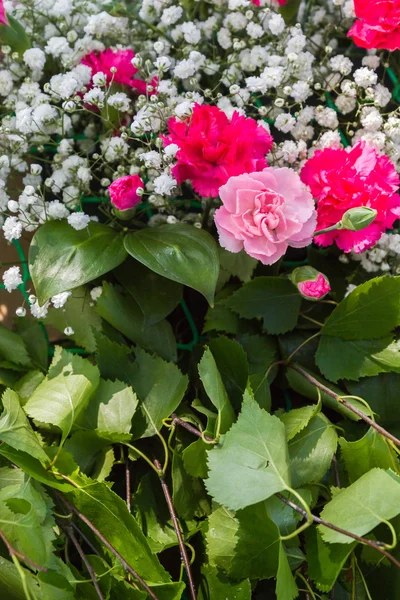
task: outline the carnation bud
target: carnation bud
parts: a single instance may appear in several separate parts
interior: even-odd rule
[[[352,208],[346,211],[342,217],[341,222],[342,228],[347,230],[354,231],[359,231],[365,228],[371,224],[375,219],[377,215],[377,211],[371,208],[362,206],[363,207]]]
[[[290,278],[293,283],[297,288],[300,294],[306,299],[312,301],[316,301],[320,300],[328,294],[331,289],[328,278],[322,273],[310,266],[303,266],[297,268],[291,273]]]

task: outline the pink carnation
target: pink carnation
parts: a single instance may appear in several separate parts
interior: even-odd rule
[[[373,246],[379,239],[384,231],[392,226],[395,220],[400,217],[400,196],[396,193],[399,188],[399,178],[393,164],[387,156],[378,154],[374,147],[368,145],[364,142],[359,142],[348,152],[342,149],[326,149],[317,151],[312,158],[308,160],[301,172],[301,180],[310,187],[312,195],[317,199],[318,224],[317,230],[324,229],[333,225],[340,221],[344,213],[350,208],[366,206],[376,210],[378,214],[373,223],[360,231],[339,230],[320,235],[315,238],[316,243],[323,246],[329,246],[335,242],[337,246],[346,252],[353,250],[359,253]]]
[[[355,13],[358,19],[348,33],[353,39],[356,45],[369,49],[386,49],[392,51],[400,48],[400,0],[354,0]]]
[[[0,23],[5,25],[8,26],[9,24],[7,19],[6,12],[4,6],[3,0],[0,0]]]
[[[113,51],[110,47],[106,50],[101,52],[92,52],[84,57],[81,62],[92,69],[92,76],[99,72],[103,72],[106,76],[108,85],[112,80],[116,83],[128,86],[135,89],[141,94],[146,94],[146,83],[139,79],[134,78],[139,70],[133,66],[131,61],[135,57],[135,53],[130,49]],[[114,73],[110,72],[113,66],[118,70]]]
[[[144,189],[144,184],[141,178],[137,175],[128,175],[115,180],[109,187],[110,199],[113,205],[119,210],[127,210],[133,208],[140,202],[141,198],[138,194],[138,188]]]
[[[232,177],[220,188],[220,195],[223,205],[215,213],[215,222],[218,230],[220,244],[230,252],[238,252],[244,248],[246,253],[267,265],[273,264],[284,255],[289,246],[297,248],[304,247],[311,243],[316,223],[316,213],[312,196],[305,188],[296,172],[288,168],[267,168],[262,171]]]
[[[273,139],[263,126],[257,124],[255,120],[242,116],[235,111],[230,121],[222,110],[215,106],[203,105],[196,104],[191,117],[183,122],[174,117],[168,120],[169,136],[164,138],[165,145],[176,143],[180,148],[177,154],[177,163],[172,170],[173,175],[179,183],[189,179],[195,191],[205,197],[217,197],[221,186],[227,182],[230,177],[263,169],[267,164],[265,156],[271,148]]]
[[[318,300],[325,296],[331,289],[330,285],[326,277],[320,272],[316,280],[309,280],[298,283],[298,288],[301,294],[307,298],[312,299]]]

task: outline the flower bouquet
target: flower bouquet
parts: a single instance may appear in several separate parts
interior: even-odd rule
[[[399,597],[400,417],[398,394],[400,383],[400,192],[400,1],[394,0],[6,0],[0,2],[0,214],[3,243],[14,247],[15,262],[1,261],[2,303],[11,293],[19,299],[12,330],[0,325],[0,594],[6,600],[162,600],[367,599],[392,600]]]

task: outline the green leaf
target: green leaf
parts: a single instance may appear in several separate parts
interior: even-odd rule
[[[129,513],[125,502],[108,488],[106,484],[95,482],[87,485],[68,494],[69,500],[100,532],[115,548],[129,565],[133,568],[146,580],[153,583],[169,582],[169,576],[159,562],[157,558],[151,551],[145,537],[133,516]]]
[[[29,266],[31,275],[39,301],[41,305],[58,293],[74,289],[97,278],[113,269],[123,262],[127,255],[123,245],[123,237],[110,227],[99,223],[91,222],[86,229],[77,231],[65,221],[49,221],[43,225],[36,231],[30,247],[29,256]]]
[[[136,410],[138,402],[136,395],[125,383],[101,380],[95,396],[91,400],[85,416],[86,420],[90,427],[97,430],[99,435],[114,442],[121,441],[128,441],[131,437],[130,433],[132,422],[132,418]]]
[[[209,347],[212,353],[230,400],[234,408],[239,408],[242,401],[242,397],[247,385],[248,377],[248,367],[246,355],[243,348],[239,343],[224,336],[209,340]]]
[[[336,337],[346,340],[361,340],[377,338],[381,338],[389,334],[396,326],[400,325],[400,305],[398,301],[400,293],[400,277],[390,277],[386,276],[369,280],[352,291],[334,310],[325,322],[321,331],[325,335]]]
[[[206,535],[207,547],[207,554],[211,565],[223,570],[234,579],[266,579],[276,575],[278,567],[278,546],[280,542],[280,532],[269,516],[265,501],[239,511],[235,515],[223,507],[218,508],[209,516],[209,527]]]
[[[349,442],[344,437],[339,438],[339,442],[344,463],[349,476],[350,483],[355,481],[364,474],[375,467],[379,467],[383,469],[387,469],[391,468],[397,471],[397,459],[392,449],[384,438],[375,429],[371,427],[363,437],[357,441]]]
[[[321,518],[341,528],[359,536],[363,536],[368,533],[383,521],[392,519],[400,513],[400,484],[398,479],[391,476],[389,472],[375,468],[362,476],[348,487],[339,491],[325,506],[321,513]],[[344,544],[350,544],[353,539],[343,534],[320,525],[319,529],[324,540],[331,544],[339,543]]]
[[[338,437],[335,428],[329,420],[321,412],[311,419],[307,426],[298,433],[289,443],[289,449],[292,483],[295,488],[299,487],[307,483],[320,481],[330,467],[334,455],[336,451]]]
[[[21,336],[0,325],[0,358],[1,358],[9,362],[24,366],[28,366],[32,364],[24,342]]]
[[[52,570],[48,570],[47,572],[38,574],[38,578],[40,583],[40,589],[42,596],[41,595],[42,600],[75,600],[74,590],[66,578]]]
[[[201,571],[202,578],[199,591],[199,600],[251,600],[251,588],[249,580],[245,580],[240,582],[233,582],[215,569],[208,565],[204,565]]]
[[[359,380],[360,377],[377,375],[382,372],[394,371],[400,373],[400,354],[396,346],[392,344],[392,337],[387,337],[374,340],[354,340],[346,341],[328,336],[322,336],[320,342],[316,356],[316,362],[323,375],[331,381],[336,382],[340,379]]]
[[[139,262],[129,258],[115,271],[117,279],[133,298],[142,313],[144,323],[144,327],[148,327],[162,320],[170,314],[176,307],[179,303],[182,297],[182,286],[175,282],[159,275]]]
[[[37,370],[29,371],[29,372],[18,380],[14,387],[19,396],[21,405],[23,406],[33,393],[38,386],[45,378],[44,372]]]
[[[282,422],[276,417],[272,416],[262,409],[253,400],[245,399],[238,420],[221,440],[221,442],[208,453],[209,477],[206,481],[207,488],[211,496],[219,503],[233,510],[239,509],[257,503],[290,486],[290,479],[288,455],[285,428]]]
[[[9,45],[14,52],[18,52],[21,57],[26,50],[31,48],[32,46],[31,42],[26,30],[21,23],[8,13],[7,15],[8,25],[0,23],[0,37],[1,45]]]
[[[32,428],[20,405],[18,395],[13,391],[9,389],[4,392],[2,398],[2,402],[4,410],[0,419],[0,439],[1,441],[18,450],[25,452],[38,459],[42,464],[47,465],[49,461],[48,457],[42,447],[36,433]]]
[[[396,428],[398,432],[400,428],[400,415],[398,399],[398,393],[400,386],[400,375],[396,373],[383,373],[377,376],[363,378],[358,382],[345,382],[349,393],[361,397],[366,400],[376,415],[380,425],[388,429]]]
[[[185,224],[180,223],[173,225],[162,225],[157,227],[144,229],[127,235],[124,241],[127,252],[136,259],[157,274],[192,288],[204,295],[211,306],[213,304],[215,290],[219,272],[219,260],[217,246],[213,238],[208,232]]]
[[[249,366],[249,381],[256,400],[261,407],[269,411],[271,407],[271,401],[270,386],[275,376],[276,371],[272,369],[266,378],[268,369],[276,359],[277,355],[277,347],[276,340],[272,336],[258,335],[244,335],[239,338],[240,345],[242,345],[246,353]]]
[[[61,374],[70,375],[68,374],[82,375],[91,382],[94,391],[97,389],[100,379],[99,369],[88,360],[76,354],[67,351],[60,346],[56,346],[55,349],[54,354],[48,373],[48,378],[51,379]]]
[[[18,319],[16,323],[16,328],[24,343],[29,355],[31,358],[34,365],[43,371],[46,371],[48,367],[48,341],[43,327],[39,322],[26,319]]]
[[[220,422],[220,433],[225,433],[231,426],[235,419],[235,414],[232,407],[212,353],[207,346],[198,367],[199,375],[208,396],[213,404],[218,410]]]
[[[349,555],[356,545],[356,543],[348,544],[326,544],[323,540],[320,533],[316,527],[310,527],[305,531],[308,568],[308,573],[320,591],[329,592],[333,587]]]
[[[19,572],[13,562],[10,561],[0,556],[0,596],[6,600],[26,600],[26,597]],[[39,587],[36,579],[30,571],[21,567],[26,579],[27,586],[34,598],[36,597],[39,592]]]
[[[198,439],[183,450],[182,456],[184,467],[188,474],[194,477],[198,477],[202,479],[206,478],[208,473],[207,462],[207,452],[210,446],[201,439]]]
[[[125,344],[124,346],[113,341],[101,334],[96,334],[96,356],[98,368],[103,379],[115,380],[117,379],[123,381],[129,385],[131,382],[133,364],[128,358],[132,351]]]
[[[96,310],[100,316],[114,327],[130,340],[145,349],[153,351],[159,354],[167,360],[176,360],[176,342],[171,325],[166,320],[160,321],[154,325],[145,328],[143,314],[138,305],[132,297],[127,295],[125,297],[115,286],[103,281],[103,292],[96,302]]]
[[[239,314],[243,318],[263,318],[263,327],[268,333],[273,334],[284,333],[294,328],[296,325],[299,314],[301,302],[301,297],[296,288],[289,279],[281,277],[258,277],[246,284],[225,301],[226,305]]]
[[[97,313],[91,304],[91,299],[86,287],[80,286],[74,290],[62,310],[53,308],[50,309],[44,322],[61,332],[64,331],[66,322],[73,329],[74,333],[71,337],[76,343],[90,352],[94,351],[96,346],[93,330],[100,331],[102,326],[101,318]]]
[[[107,439],[100,437],[97,432],[84,430],[78,430],[67,439],[63,448],[62,452],[72,455],[73,460],[84,474],[90,475],[96,461],[99,457],[100,452],[106,448],[108,448],[110,443]],[[56,463],[59,467],[59,456]]]
[[[212,331],[218,331],[235,334],[238,332],[239,324],[239,317],[232,310],[225,306],[223,302],[216,302],[213,308],[209,307],[205,317],[205,324],[203,328],[203,334]]]
[[[67,376],[63,373],[51,379],[46,378],[36,389],[34,393],[25,406],[25,410],[31,418],[43,423],[57,426],[62,431],[62,443],[67,438],[71,431],[73,426],[79,415],[86,407],[89,400],[94,391],[92,383],[84,376],[72,374]]]
[[[266,500],[266,505],[268,513],[270,517],[279,529],[281,535],[288,535],[294,531],[298,525],[298,522],[302,519],[302,515],[283,502],[277,496],[273,496]],[[298,489],[297,491],[304,499],[308,505],[311,503],[312,497],[310,492],[305,489]],[[298,503],[298,499],[293,495],[287,492],[283,492],[282,495],[295,503]]]
[[[289,565],[288,559],[282,543],[280,543],[279,550],[279,565],[277,574],[276,591],[277,600],[292,600],[298,596],[299,591]]]
[[[192,477],[185,469],[181,453],[182,448],[178,446],[173,455],[172,464],[172,496],[173,504],[179,517],[189,521],[195,517],[203,517],[208,514],[210,510],[209,501],[206,494],[202,479]]]
[[[258,263],[257,260],[251,257],[247,254],[243,250],[237,253],[233,253],[226,250],[219,246],[218,250],[220,261],[221,269],[228,272],[232,276],[238,277],[243,282],[249,282]]]
[[[139,408],[135,415],[132,432],[135,438],[152,436],[161,428],[163,420],[172,414],[181,402],[188,384],[188,380],[174,364],[166,362],[160,358],[151,356],[142,350],[137,350],[135,363],[132,371],[131,384],[140,401]]]
[[[296,409],[291,410],[288,412],[280,415],[279,417],[284,424],[286,429],[286,434],[288,442],[307,426],[311,418],[315,415],[316,409],[316,405],[312,406],[307,406]]]

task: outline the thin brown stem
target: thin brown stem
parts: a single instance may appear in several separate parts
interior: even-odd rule
[[[85,515],[84,515],[61,494],[60,492],[56,491],[57,496],[63,501],[67,508],[80,518],[93,532],[121,563],[126,571],[127,571],[139,582],[150,597],[154,600],[159,600],[159,599],[150,588],[138,573],[131,567],[114,547],[101,533]]]
[[[383,436],[392,441],[395,445],[400,446],[400,440],[393,435],[374,421],[363,412],[344,399],[319,381],[296,364],[288,364],[288,367],[294,370],[300,374],[312,384],[333,398],[352,412],[358,416]]]
[[[15,549],[8,540],[2,531],[0,531],[0,537],[6,546],[11,558],[14,556],[33,567],[36,571],[47,572],[47,568],[41,566],[37,564],[33,561]]]
[[[178,540],[182,563],[184,564],[186,571],[192,600],[197,600],[196,591],[191,571],[190,562],[187,553],[186,547],[183,539],[182,532],[179,521],[177,517],[168,486],[165,480],[164,476],[160,475],[160,479],[161,485],[166,501],[176,534]],[[157,470],[161,471],[161,465],[158,460],[153,460]]]
[[[83,562],[87,570],[92,581],[99,599],[104,600],[104,597],[99,586],[97,579],[96,574],[93,568],[89,562],[84,552],[73,531],[71,527],[64,527],[63,529],[69,537],[71,541],[75,547]]]
[[[335,531],[351,538],[363,544],[370,546],[385,556],[394,564],[400,569],[400,562],[383,548],[380,542],[376,542],[367,538],[362,537],[352,533],[352,532],[345,530],[312,514],[312,518],[314,522]],[[283,502],[294,510],[300,513],[305,518],[307,518],[307,514],[304,509],[286,498],[282,494],[278,493],[275,495]]]
[[[171,414],[172,421],[171,425],[179,425],[181,426],[194,435],[200,438],[202,438],[203,437],[202,432],[187,422],[180,418],[175,414]],[[216,441],[214,439],[210,437],[205,435],[204,437],[206,441],[212,442]]]
[[[131,512],[131,478],[129,460],[129,454],[127,448],[125,452],[124,450],[125,458],[125,471],[126,493],[126,501],[127,507],[129,512]]]
[[[84,541],[93,553],[102,558],[101,554],[98,551],[93,545],[87,537],[78,527],[75,523],[71,521],[70,524],[79,535]]]

